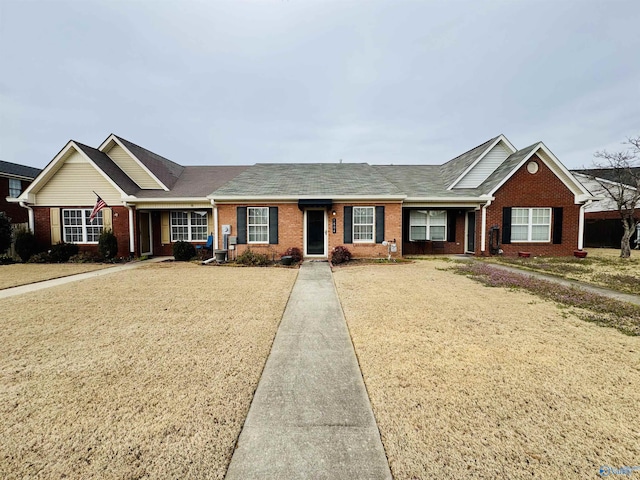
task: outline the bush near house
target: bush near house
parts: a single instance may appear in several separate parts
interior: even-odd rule
[[[10,247],[12,242],[11,221],[11,218],[8,217],[5,212],[0,212],[0,254],[4,254]]]
[[[236,262],[243,265],[250,266],[265,266],[269,264],[269,258],[265,255],[254,252],[248,249],[236,258]]]
[[[173,254],[176,261],[188,261],[196,256],[196,252],[195,248],[192,244],[183,241],[179,241],[173,244]]]
[[[36,239],[34,234],[28,230],[24,229],[21,229],[16,232],[15,239],[15,249],[16,253],[20,258],[23,262],[27,262],[31,256],[37,253],[38,247]]]
[[[294,263],[298,263],[302,260],[303,256],[301,251],[299,248],[295,247],[291,247],[286,250],[282,255],[282,257],[287,256],[291,256]]]
[[[335,265],[347,262],[351,260],[352,256],[351,252],[347,248],[343,246],[336,246],[331,253],[331,262]]]
[[[50,261],[53,263],[64,263],[68,262],[71,257],[78,254],[79,248],[77,244],[67,243],[62,242],[52,246],[49,252]]]
[[[118,251],[118,243],[116,237],[111,230],[106,230],[99,236],[98,247],[98,251],[102,257],[107,260],[112,260],[117,255]]]

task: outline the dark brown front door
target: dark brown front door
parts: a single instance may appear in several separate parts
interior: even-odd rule
[[[150,217],[150,212],[139,212],[138,214],[140,225],[140,251],[141,255],[148,254],[152,254],[151,247]]]
[[[306,221],[307,236],[306,255],[325,255],[324,224],[325,210],[307,210],[307,223]]]

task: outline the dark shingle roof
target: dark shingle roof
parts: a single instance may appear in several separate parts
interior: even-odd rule
[[[139,186],[128,176],[104,153],[98,150],[78,142],[73,142],[112,180],[128,195],[132,195],[139,190]]]
[[[238,196],[308,196],[329,197],[347,195],[373,195],[386,196],[403,194],[397,187],[370,165],[366,164],[314,163],[316,164],[257,164],[247,169],[225,185],[212,192],[213,197]]]
[[[447,187],[453,183],[462,173],[474,163],[499,136],[497,136],[460,155],[440,166],[441,170],[442,170],[441,175],[443,183]]]
[[[624,169],[620,170],[612,168],[584,169],[572,170],[572,172],[586,175],[590,177],[596,177],[614,182],[617,182],[636,187],[637,178],[640,178],[640,167],[631,167],[629,172]]]
[[[159,155],[118,136],[114,135],[120,142],[162,182],[167,188],[172,189],[177,180],[185,167],[163,157]]]
[[[246,166],[186,166],[170,191],[158,190],[140,190],[136,195],[141,198],[174,198],[205,197],[214,190],[218,189],[244,171],[252,167]]]
[[[0,160],[0,174],[4,173],[8,175],[20,177],[24,177],[28,179],[34,179],[41,171],[40,169],[28,166],[13,163]]]

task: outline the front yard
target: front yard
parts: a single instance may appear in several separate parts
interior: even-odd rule
[[[0,342],[0,478],[223,478],[298,270],[287,269],[206,268],[194,264],[153,264],[136,269],[1,300],[2,322]]]
[[[18,263],[9,265],[0,265],[0,290],[56,278],[108,268],[114,264],[86,263],[43,264],[22,264]]]
[[[437,260],[390,266],[375,265],[336,269],[334,277],[394,478],[398,480],[437,478],[595,478],[601,466],[636,466],[640,461],[640,339],[577,319],[570,310],[528,293],[500,288],[490,288],[448,271],[451,263]]]

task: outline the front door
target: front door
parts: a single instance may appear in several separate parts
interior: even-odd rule
[[[152,255],[151,228],[151,216],[150,212],[138,212],[140,237],[140,255]]]
[[[469,252],[475,252],[475,227],[476,223],[475,220],[476,214],[475,216],[475,211],[468,211],[467,214],[467,228],[466,251]]]
[[[326,256],[325,245],[325,210],[306,210],[306,250],[305,255],[309,255]]]

